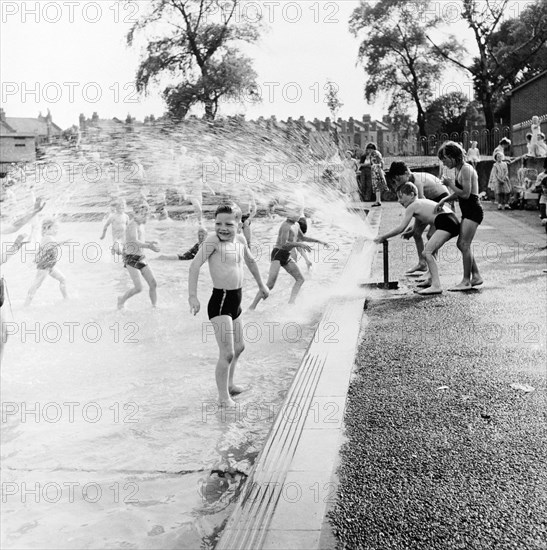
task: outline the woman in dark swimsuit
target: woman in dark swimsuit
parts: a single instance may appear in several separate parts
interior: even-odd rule
[[[455,182],[443,177],[443,183],[453,191],[451,195],[442,199],[438,204],[437,211],[441,210],[444,203],[458,198],[462,216],[460,233],[457,243],[457,247],[461,251],[463,259],[463,280],[449,291],[467,291],[483,283],[472,252],[471,244],[478,227],[483,219],[483,210],[480,203],[477,173],[473,167],[464,161],[464,151],[456,142],[448,141],[443,144],[438,152],[438,157],[448,169],[454,168],[456,173]]]

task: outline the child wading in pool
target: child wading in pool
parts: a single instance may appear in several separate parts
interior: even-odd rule
[[[157,294],[156,292],[157,284],[150,266],[147,265],[145,256],[142,252],[145,247],[155,252],[159,252],[158,241],[144,241],[144,227],[149,213],[149,209],[147,205],[140,204],[134,208],[134,216],[132,221],[128,224],[126,234],[126,241],[123,250],[123,255],[124,265],[128,270],[134,286],[122,296],[118,298],[118,309],[122,309],[126,301],[133,296],[141,292],[143,287],[140,277],[141,274],[149,286],[149,296],[153,307],[156,307],[157,299]]]
[[[279,272],[281,266],[296,280],[291,293],[289,304],[294,303],[299,292],[304,282],[304,278],[298,266],[291,255],[291,251],[295,248],[309,252],[312,250],[304,241],[322,244],[326,246],[325,242],[305,236],[302,232],[298,223],[303,216],[302,208],[291,206],[287,212],[287,218],[280,227],[276,244],[271,254],[271,262],[268,280],[266,284],[270,290],[274,288]],[[249,309],[254,310],[260,301],[262,297],[259,291]]]
[[[129,217],[125,212],[126,205],[124,200],[121,199],[113,203],[114,211],[110,213],[106,220],[100,240],[104,240],[109,225],[112,225],[112,234],[113,244],[110,252],[114,255],[122,255],[123,251],[123,247],[126,237],[126,232],[129,221]]]
[[[213,292],[208,304],[208,316],[214,328],[215,336],[219,350],[219,357],[215,372],[220,404],[229,407],[236,406],[231,396],[239,393],[243,390],[234,384],[233,380],[237,361],[244,349],[241,315],[242,288],[244,275],[243,262],[247,265],[258,285],[260,297],[267,299],[269,292],[261,278],[258,267],[248,247],[244,235],[238,234],[242,225],[241,219],[242,215],[240,208],[234,202],[219,205],[215,213],[215,234],[208,237],[203,243],[190,266],[188,283],[190,312],[195,315],[200,311],[200,303],[197,297],[197,286],[201,267],[207,260],[213,284]]]
[[[450,239],[459,235],[460,224],[456,216],[447,206],[442,206],[440,213],[435,212],[439,204],[429,199],[419,199],[417,186],[409,182],[402,185],[397,191],[399,203],[405,207],[404,219],[398,227],[376,238],[375,243],[381,243],[392,237],[402,233],[406,229],[413,218],[424,225],[431,225],[435,230],[424,248],[423,255],[429,269],[430,279],[419,285],[424,289],[417,292],[422,295],[438,294],[442,293],[435,255],[438,250]]]
[[[55,237],[59,231],[59,226],[56,220],[49,218],[42,221],[42,239],[39,246],[39,250],[36,256],[36,263],[37,271],[35,280],[28,292],[25,306],[29,306],[35,294],[42,284],[48,274],[59,282],[60,290],[64,299],[67,299],[66,280],[63,274],[55,267],[60,256],[60,246],[69,241],[56,242]]]

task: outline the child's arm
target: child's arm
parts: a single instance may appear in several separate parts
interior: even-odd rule
[[[139,237],[140,231],[137,231],[136,223],[133,225],[129,224],[127,231],[127,240],[126,244],[129,249],[133,243],[134,245],[134,250],[138,248],[139,249],[147,248],[155,252],[159,252],[160,250],[157,241],[141,241]],[[132,253],[139,252],[137,251]]]
[[[37,198],[33,210],[29,212],[20,218],[8,225],[2,225],[2,233],[6,234],[9,233],[14,233],[16,232],[27,223],[43,209],[46,203],[42,198]]]
[[[21,247],[24,242],[25,237],[26,239],[26,234],[21,234],[16,237],[14,243],[10,247],[5,249],[2,247],[0,260],[0,264],[5,263],[9,258],[9,256],[14,255]]]
[[[290,251],[294,248],[301,248],[307,251],[311,251],[310,247],[302,242],[294,241],[289,242],[288,238],[290,234],[290,226],[284,222],[280,229],[279,236],[279,248]]]
[[[405,214],[402,223],[394,229],[374,239],[374,243],[381,243],[387,240],[392,237],[397,235],[403,232],[407,227],[411,221],[415,211],[415,204],[412,204],[405,210]]]
[[[190,311],[194,316],[200,311],[200,303],[197,297],[197,288],[200,270],[202,266],[208,259],[211,254],[216,251],[217,248],[216,235],[205,240],[189,267],[188,288],[188,300],[190,307]]]
[[[323,246],[327,246],[329,245],[325,242],[321,240],[313,238],[307,236],[302,233],[301,229],[298,229],[298,239],[299,241],[316,243],[321,244],[325,245]]]
[[[263,283],[258,266],[255,259],[251,253],[247,244],[242,242],[244,246],[244,259],[247,266],[249,270],[253,276],[257,284],[262,295],[262,299],[266,299],[269,295],[269,290],[267,286]]]

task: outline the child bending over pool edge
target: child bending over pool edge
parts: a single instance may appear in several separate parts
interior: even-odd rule
[[[381,243],[396,235],[403,233],[413,218],[423,224],[431,226],[434,230],[424,249],[423,253],[430,275],[429,280],[417,286],[424,288],[416,292],[421,295],[430,295],[442,293],[437,263],[435,257],[436,252],[447,242],[452,238],[458,236],[460,231],[460,224],[455,214],[446,206],[441,206],[441,210],[437,213],[438,203],[428,199],[418,199],[418,188],[412,183],[407,182],[397,189],[398,202],[405,207],[405,214],[401,223],[394,229],[376,238],[374,242]]]
[[[242,389],[234,384],[234,377],[236,364],[245,347],[242,334],[241,307],[243,276],[243,261],[247,265],[259,288],[259,293],[264,300],[268,297],[269,291],[262,281],[257,264],[248,247],[244,236],[239,234],[242,214],[240,208],[234,203],[226,203],[218,206],[215,215],[215,233],[207,238],[199,249],[189,268],[188,288],[190,311],[194,316],[199,312],[201,307],[197,294],[197,286],[201,267],[207,260],[213,285],[213,291],[207,307],[208,316],[214,328],[215,337],[219,350],[219,357],[216,365],[215,376],[221,406],[232,407],[236,405],[230,396],[241,393]]]

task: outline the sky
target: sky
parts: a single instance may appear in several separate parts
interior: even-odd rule
[[[132,24],[145,10],[146,0],[125,4],[110,0],[90,1],[68,0],[14,1],[2,0],[0,4],[1,30],[0,36],[1,102],[7,117],[34,117],[50,109],[54,122],[64,129],[77,123],[80,112],[90,118],[95,110],[101,118],[125,118],[128,113],[140,120],[149,115],[161,116],[165,110],[160,87],[152,88],[148,97],[138,94],[133,83],[144,41],[128,47],[125,37]],[[220,106],[220,115],[246,114],[247,119],[276,115],[278,119],[303,116],[309,120],[330,116],[324,95],[326,80],[336,83],[343,106],[338,115],[343,118],[360,118],[366,113],[379,120],[387,111],[387,102],[381,98],[370,106],[362,97],[366,76],[362,68],[356,64],[359,41],[348,31],[348,18],[359,2],[351,0],[333,1],[289,0],[252,2],[240,15],[241,19],[254,20],[256,13],[262,13],[266,27],[258,43],[248,48],[247,53],[253,58],[262,97],[260,104],[225,102]],[[443,82],[436,84],[436,94],[458,89],[467,93],[471,90],[468,76],[451,70]],[[454,17],[451,31],[464,36],[468,29]],[[434,2],[435,9],[444,10],[442,2]]]

